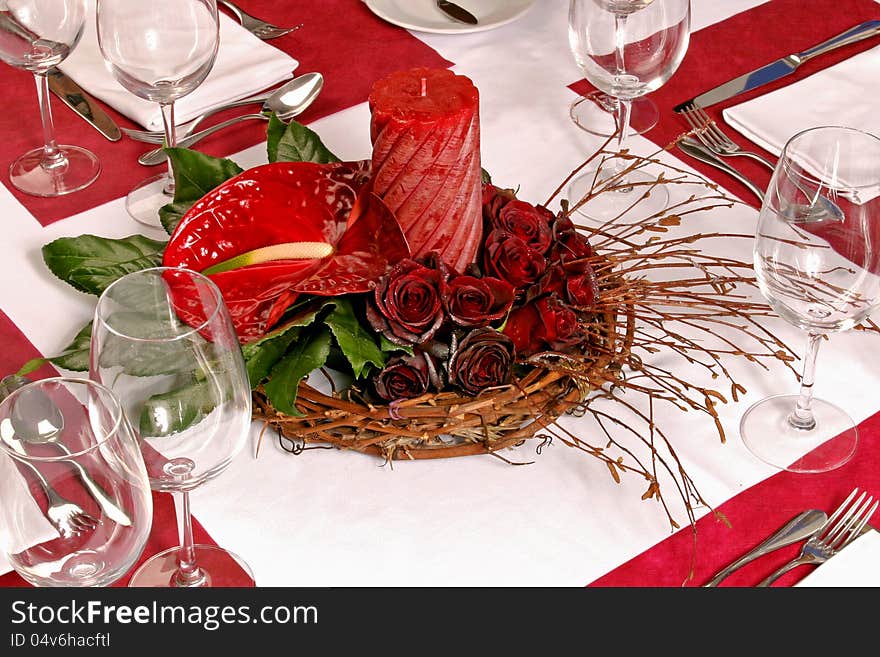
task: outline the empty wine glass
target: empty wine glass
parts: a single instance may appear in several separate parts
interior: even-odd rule
[[[0,58],[12,67],[29,71],[34,75],[41,118],[44,145],[26,153],[15,160],[9,170],[11,184],[24,193],[42,197],[60,196],[85,188],[97,178],[101,168],[98,158],[90,151],[78,146],[57,144],[51,110],[47,74],[68,56],[80,40],[84,27],[86,15],[86,0],[0,0]]]
[[[90,376],[115,391],[138,434],[152,489],[174,493],[178,511],[180,546],[151,557],[132,575],[130,586],[254,586],[254,578],[241,558],[217,546],[193,544],[189,492],[220,475],[246,444],[251,422],[251,391],[239,341],[221,293],[211,279],[191,270],[159,267],[128,274],[109,285],[100,297],[95,311],[90,350]]]
[[[601,91],[616,99],[617,151],[623,150],[630,131],[630,120],[633,101],[662,86],[679,67],[688,47],[690,30],[690,0],[570,0],[568,22],[569,45],[576,61],[588,81]],[[619,157],[604,158],[572,180],[568,188],[568,199],[575,205],[595,191],[601,190],[576,208],[580,213],[598,222],[634,222],[662,211],[668,205],[668,192],[660,185],[649,188],[657,179],[638,168],[626,171],[626,161]]]
[[[218,12],[215,0],[151,0],[147,3],[128,0],[97,0],[97,31],[99,47],[116,80],[129,91],[141,98],[158,103],[161,108],[166,147],[175,147],[177,142],[174,115],[174,101],[192,92],[203,82],[213,67],[219,44]],[[161,227],[158,210],[174,198],[174,181],[169,162],[168,170],[144,180],[128,193],[125,207],[134,219],[148,226]]]
[[[91,380],[56,377],[29,383],[11,392],[0,405],[0,546],[12,566],[26,580],[36,586],[108,586],[124,575],[139,560],[152,526],[152,498],[144,462],[136,440],[118,399],[109,389]]]
[[[779,468],[795,472],[825,472],[846,463],[855,453],[859,435],[853,419],[835,404],[813,397],[815,364],[819,345],[826,334],[849,329],[868,317],[880,304],[880,251],[876,247],[880,234],[880,138],[848,127],[822,126],[799,132],[788,141],[777,164],[759,215],[754,250],[754,267],[760,290],[781,318],[809,334],[799,394],[774,395],[751,406],[741,419],[741,436],[748,449],[760,459]],[[815,209],[826,206],[829,200],[840,208],[841,214],[820,213]]]

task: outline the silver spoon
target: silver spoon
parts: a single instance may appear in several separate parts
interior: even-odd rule
[[[25,443],[54,445],[67,456],[73,455],[68,447],[58,439],[65,424],[60,409],[40,389],[29,389],[21,392],[11,418],[11,423],[18,440]],[[105,490],[95,481],[84,467],[75,459],[65,460],[74,467],[83,483],[108,517],[119,525],[130,526],[132,522],[129,516],[113,501]],[[11,375],[4,378],[0,384],[0,393],[4,396],[30,382],[27,378],[15,375]]]
[[[198,116],[187,122],[176,126],[177,139],[181,139],[190,135],[206,119],[215,114],[231,109],[251,104],[264,103],[276,89],[272,89],[252,96],[211,108]],[[145,130],[120,127],[121,131],[134,140],[154,144],[162,144],[165,136],[163,130]],[[280,85],[277,89],[283,88]]]
[[[323,77],[320,73],[312,72],[295,78],[272,93],[266,100],[263,107],[265,111],[274,112],[280,120],[287,122],[305,110],[315,99],[321,91],[323,84]],[[187,148],[203,138],[229,126],[243,121],[256,119],[268,120],[269,116],[264,113],[243,115],[233,118],[183,138],[177,142],[177,147]],[[143,154],[137,161],[141,164],[147,166],[157,165],[166,162],[166,155],[162,147]]]

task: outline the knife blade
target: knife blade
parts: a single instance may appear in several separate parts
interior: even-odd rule
[[[674,111],[678,112],[690,105],[697,105],[704,108],[778,80],[796,71],[801,64],[817,56],[876,35],[880,33],[880,19],[861,23],[819,44],[800,52],[793,53],[718,86],[674,107]]]
[[[461,22],[473,25],[478,24],[478,19],[472,14],[461,6],[447,0],[437,0],[437,6],[445,13],[452,18]]]
[[[122,133],[114,121],[101,107],[98,102],[69,77],[57,68],[52,68],[47,75],[50,90],[66,104],[109,140],[114,142],[121,139]]]

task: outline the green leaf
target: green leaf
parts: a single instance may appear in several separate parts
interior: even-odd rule
[[[381,350],[385,353],[392,353],[402,351],[410,355],[413,355],[413,346],[406,346],[397,344],[389,340],[384,334],[380,334],[379,339],[380,337],[379,345]]]
[[[272,114],[268,130],[267,153],[269,162],[303,162],[326,163],[339,162],[338,158],[328,150],[316,133],[296,121],[292,121],[286,125]]]
[[[350,300],[344,297],[338,297],[327,304],[335,304],[335,308],[328,314],[324,321],[331,329],[338,345],[350,364],[355,378],[361,377],[366,366],[371,363],[381,369],[384,365],[386,360],[384,352],[377,346],[374,334],[360,323]]]
[[[40,358],[29,359],[15,374],[16,376],[25,377],[38,369],[43,365],[50,360],[47,358],[38,357]]]
[[[183,214],[197,201],[210,191],[229,179],[243,172],[242,168],[230,159],[212,157],[196,151],[184,148],[165,148],[165,152],[170,159],[175,183],[175,194],[173,202],[162,207],[159,212],[161,222],[167,233],[172,233]]]
[[[170,340],[151,340],[151,338],[168,338],[170,325],[165,323],[158,327],[154,314],[137,311],[118,311],[109,316],[106,321],[114,329],[104,333],[98,362],[102,368],[113,368],[131,376],[143,377],[174,374],[182,371],[195,370],[201,362],[210,361],[211,355],[205,355],[205,351],[210,351],[210,345],[189,326],[181,321],[176,326],[181,336],[186,335],[186,339]],[[136,345],[129,339],[121,336],[137,336],[138,340]]]
[[[99,295],[114,281],[126,274],[161,264],[162,256],[166,243],[138,235],[117,239],[112,239],[87,234],[81,236],[60,238],[42,247],[43,259],[52,273],[78,290],[90,294]]]
[[[489,173],[483,168],[481,168],[481,182],[485,184],[491,184],[491,177]]]
[[[302,414],[295,406],[298,385],[303,378],[314,370],[324,365],[330,352],[332,336],[326,328],[318,332],[302,335],[287,353],[272,369],[269,380],[264,387],[270,401],[276,410],[291,416],[301,416]]]
[[[251,387],[256,388],[269,374],[272,368],[282,357],[289,347],[299,336],[302,328],[311,324],[317,315],[317,310],[302,315],[258,340],[242,346],[242,351],[246,364]]]
[[[89,367],[90,342],[92,330],[92,322],[88,322],[76,335],[73,340],[59,355],[48,358],[49,361],[62,368],[72,371],[87,371]]]
[[[139,417],[139,434],[143,437],[161,437],[171,435],[186,429],[206,417],[215,407],[218,401],[212,391],[212,387],[201,381],[193,381],[180,387],[165,393],[154,395],[145,401]]]

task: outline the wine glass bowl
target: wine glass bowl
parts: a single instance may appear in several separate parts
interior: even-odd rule
[[[880,304],[880,252],[875,246],[880,238],[880,138],[849,127],[820,126],[795,134],[787,143],[778,162],[759,215],[754,248],[754,267],[758,286],[772,309],[784,320],[809,334],[800,394],[779,395],[757,402],[744,413],[739,430],[747,447],[758,458],[777,467],[794,472],[824,472],[843,465],[854,455],[858,440],[857,426],[845,411],[829,401],[813,398],[815,362],[820,342],[829,333],[845,331],[865,320]],[[831,201],[841,211],[835,214],[818,212]]]
[[[149,2],[133,2],[129,0],[97,0],[97,33],[100,50],[116,80],[126,89],[138,97],[159,104],[162,110],[166,147],[176,146],[174,102],[197,89],[212,70],[219,45],[219,19],[215,0],[153,0]],[[143,224],[156,228],[161,227],[158,209],[174,200],[174,182],[169,165],[168,171],[147,178],[130,191],[126,199],[126,208],[133,218]]]
[[[86,16],[86,0],[16,0],[0,2],[0,59],[15,68],[31,72],[35,79],[44,140],[44,146],[27,152],[13,162],[9,170],[10,182],[17,189],[32,196],[51,197],[65,195],[82,189],[94,182],[101,170],[100,162],[92,152],[79,146],[59,145],[56,140],[49,98],[48,74],[52,68],[63,62],[78,43],[83,32]]]
[[[147,541],[152,523],[152,499],[147,475],[137,441],[115,395],[107,388],[90,380],[55,377],[26,384],[9,394],[0,404],[0,495],[4,501],[0,510],[0,544],[11,565],[26,580],[36,586],[106,586],[120,579],[137,562]]]
[[[573,57],[587,80],[600,91],[616,100],[617,152],[623,151],[630,128],[633,101],[655,90],[668,81],[678,68],[686,53],[690,34],[690,0],[570,0],[568,20],[568,41]],[[645,193],[652,179],[646,172],[631,169],[623,176],[624,163],[619,157],[602,160],[572,180],[568,188],[568,199],[573,205],[593,195],[577,208],[580,213],[600,223],[619,221],[633,222],[662,211],[668,203],[668,192],[658,185]],[[608,192],[592,195],[604,185],[608,185]]]
[[[246,445],[251,423],[251,390],[238,338],[220,291],[210,279],[192,270],[158,267],[125,275],[104,289],[95,311],[90,352],[90,376],[115,390],[138,435],[152,489],[174,493],[183,515],[181,547],[149,559],[132,578],[132,586],[204,585],[223,581],[230,585],[253,585],[253,577],[236,557],[217,547],[193,545],[188,493],[220,475]],[[223,571],[211,572],[211,565]]]

